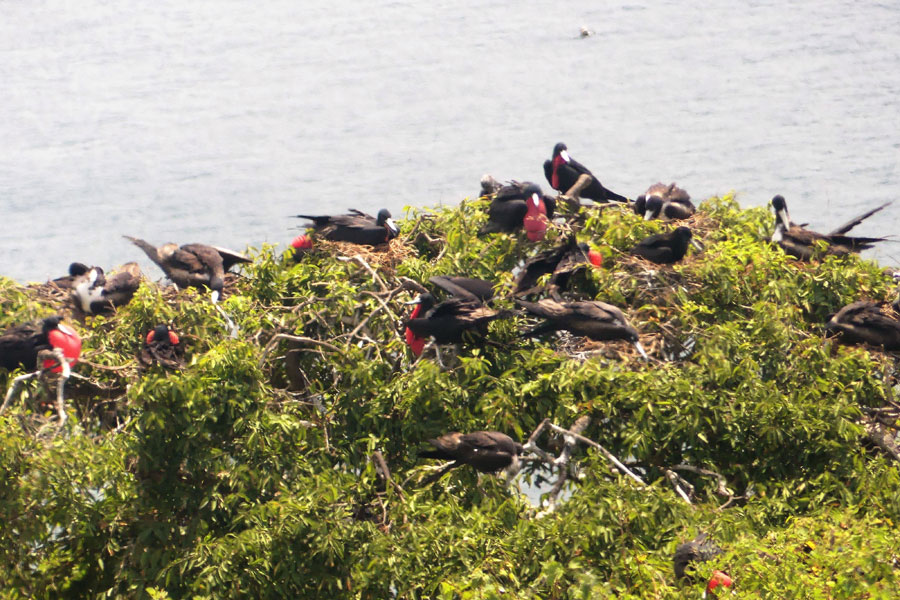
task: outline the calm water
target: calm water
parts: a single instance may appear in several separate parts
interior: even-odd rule
[[[631,2],[616,6],[539,0],[496,8],[470,0],[405,3],[349,0],[333,4],[290,0],[159,0],[152,2],[0,0],[0,273],[26,282],[61,275],[71,260],[111,267],[137,258],[151,278],[162,276],[121,234],[140,236],[152,242],[205,242],[238,248],[290,240],[296,212],[331,213],[354,207],[369,210],[454,203],[476,191],[481,174],[543,182],[541,164],[557,141],[566,141],[573,156],[590,167],[609,188],[633,197],[657,180],[676,181],[698,199],[735,189],[744,206],[765,204],[776,192],[786,195],[794,218],[825,231],[875,203],[894,199],[900,189],[900,3],[884,1]],[[900,202],[857,229],[864,233],[894,234],[900,221]],[[884,262],[900,262],[900,244],[874,255]],[[597,33],[578,40],[582,25]]]

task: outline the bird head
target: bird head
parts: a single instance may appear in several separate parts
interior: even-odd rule
[[[376,225],[383,226],[389,231],[391,238],[399,234],[399,229],[392,219],[391,214],[387,209],[382,209],[377,213]]]

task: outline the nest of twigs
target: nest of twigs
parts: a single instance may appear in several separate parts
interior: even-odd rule
[[[375,247],[347,242],[333,241],[321,239],[316,239],[316,247],[319,252],[335,256],[339,255],[348,257],[359,256],[373,268],[382,270],[389,274],[393,274],[395,268],[405,260],[417,254],[415,248],[408,244],[402,239],[398,237]]]

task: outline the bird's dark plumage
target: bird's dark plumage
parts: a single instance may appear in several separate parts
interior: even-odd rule
[[[484,337],[489,322],[504,315],[484,306],[478,301],[456,297],[452,297],[436,305],[432,294],[422,294],[418,300],[418,305],[406,323],[408,331],[407,340],[412,338],[424,339],[431,337],[439,344],[457,343],[462,341],[467,334],[476,337]]]
[[[677,187],[675,183],[668,184],[656,183],[648,188],[646,192],[635,200],[634,209],[637,214],[641,214],[647,220],[657,219],[668,220],[680,220],[689,218],[696,210],[690,199],[690,195],[684,190]]]
[[[100,267],[92,267],[82,274],[74,277],[71,286],[73,300],[85,314],[98,314],[112,311],[115,307],[122,306],[129,302],[139,287],[142,279],[142,273],[137,263],[131,262],[124,265],[117,271],[107,276]]]
[[[312,221],[314,232],[328,240],[375,246],[385,243],[398,235],[399,230],[392,220],[390,212],[386,209],[381,209],[376,218],[355,209],[350,209],[349,214],[330,216],[295,215],[299,218],[303,218]]]
[[[680,579],[686,577],[691,578],[691,572],[695,566],[694,563],[709,561],[716,556],[722,553],[722,549],[709,539],[705,533],[700,533],[694,540],[682,543],[677,547],[673,557],[673,567],[676,578]]]
[[[513,182],[500,188],[492,198],[488,211],[488,222],[479,230],[479,235],[498,232],[512,233],[532,223],[536,224],[543,219],[548,223],[552,219],[556,209],[556,200],[549,196],[544,195],[539,185],[527,182]],[[546,224],[542,231],[529,235],[529,239],[541,239],[546,228]]]
[[[492,299],[494,290],[494,284],[489,281],[481,279],[458,276],[434,276],[429,279],[429,282],[454,296],[461,298],[479,302],[483,304]]]
[[[872,346],[881,347],[889,351],[900,350],[900,322],[893,310],[880,303],[865,301],[858,301],[843,307],[829,319],[826,325],[826,330],[828,334],[835,336],[838,341],[845,344],[867,344]]]
[[[824,254],[833,255],[844,255],[873,247],[874,243],[885,240],[887,238],[849,236],[845,234],[868,217],[888,206],[892,202],[887,202],[856,217],[826,235],[809,230],[792,222],[783,196],[777,194],[772,200],[772,206],[776,215],[776,225],[771,241],[778,244],[786,253],[800,260],[810,260],[816,252],[817,243],[824,242],[825,246]]]
[[[604,187],[592,172],[583,165],[570,157],[565,144],[560,142],[554,146],[552,158],[544,162],[544,174],[552,188],[564,194],[573,187],[582,174],[589,175],[593,181],[578,195],[598,202],[607,202],[612,201],[627,202],[627,198]]]
[[[79,262],[74,262],[69,265],[68,275],[51,280],[55,286],[61,289],[71,289],[75,278],[88,272],[89,268],[87,265]]]
[[[480,431],[466,434],[456,432],[447,434],[427,441],[436,449],[418,452],[420,457],[455,461],[460,465],[467,464],[482,472],[490,473],[509,467],[518,461],[518,456],[522,454],[524,450],[523,446],[507,435],[496,431]]]
[[[644,239],[631,249],[631,254],[642,257],[655,263],[662,264],[674,263],[682,259],[686,253],[692,237],[691,229],[685,227],[679,227],[667,233],[652,235]]]
[[[138,358],[142,366],[147,367],[157,364],[168,369],[176,370],[184,367],[184,349],[177,335],[164,323],[154,328],[145,338]]]
[[[40,351],[51,349],[51,345],[48,335],[50,331],[59,328],[60,317],[54,316],[42,320],[13,326],[0,334],[0,367],[10,371],[20,367],[27,371],[34,371],[37,366],[37,356]]]
[[[539,253],[526,261],[515,280],[513,294],[525,296],[538,290],[538,281],[543,275],[551,274],[548,286],[552,293],[565,289],[571,276],[578,270],[601,261],[586,244],[577,242],[575,235],[571,235],[557,247]]]
[[[218,247],[201,244],[187,244],[179,247],[175,244],[168,243],[158,248],[141,239],[124,236],[144,251],[150,259],[162,269],[168,278],[181,287],[207,287],[214,292],[222,293],[224,286],[224,275],[234,264],[252,262],[250,259],[239,253]]]
[[[517,300],[517,303],[531,313],[544,318],[545,322],[522,335],[533,336],[542,333],[563,330],[598,341],[617,340],[625,340],[637,344],[639,336],[637,330],[630,325],[620,309],[612,305],[598,301],[560,302],[549,299],[543,299],[536,303]]]

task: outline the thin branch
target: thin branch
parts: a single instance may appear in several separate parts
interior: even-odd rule
[[[727,482],[724,476],[714,471],[685,464],[681,464],[671,467],[674,470],[686,471],[701,475],[715,477],[717,481],[717,486],[716,493],[721,496],[725,497],[729,497],[733,495],[727,488]]]
[[[376,467],[376,471],[383,481],[392,486],[401,498],[405,498],[405,495],[401,486],[392,479],[390,471],[384,459],[382,454],[379,450],[375,450],[371,455],[371,459]]]
[[[646,484],[641,478],[629,469],[611,453],[601,445],[596,442],[578,434],[558,426],[551,423],[548,425],[551,429],[560,433],[571,435],[577,440],[599,450],[619,471],[628,476],[638,483],[645,486]]]
[[[340,353],[343,350],[331,344],[311,338],[280,333],[273,336],[272,338],[263,350],[258,366],[261,368],[264,364],[267,357],[279,340],[286,340],[295,342],[301,344],[320,346],[334,352]]]
[[[361,255],[355,255],[352,257],[337,257],[339,261],[348,262],[355,262],[368,272],[372,277],[373,282],[380,286],[383,291],[388,291],[388,287],[377,273],[365,260]]]
[[[680,485],[684,480],[671,470],[667,469],[666,468],[665,473],[666,478],[678,494],[687,504],[692,505],[690,498]]]

